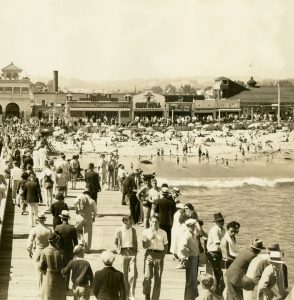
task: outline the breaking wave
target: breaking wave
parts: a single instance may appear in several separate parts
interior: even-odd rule
[[[265,178],[252,177],[242,178],[223,178],[219,179],[213,178],[197,179],[193,178],[177,179],[172,179],[158,177],[158,181],[160,185],[165,182],[172,186],[181,186],[203,188],[234,188],[246,186],[270,187],[274,187],[282,185],[294,185],[294,177],[286,178],[271,178],[273,179]]]

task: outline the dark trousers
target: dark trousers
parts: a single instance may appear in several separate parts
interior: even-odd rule
[[[227,283],[227,299],[230,300],[243,300],[243,291],[241,287],[238,287],[233,284],[229,281]]]
[[[171,232],[172,226],[168,225],[164,225],[160,224],[160,229],[164,230],[167,234],[168,244],[168,252],[170,252],[171,240]]]
[[[186,282],[185,287],[184,300],[195,300],[198,296],[197,279],[199,260],[199,256],[189,256],[186,265]]]
[[[130,200],[129,206],[130,204],[130,210],[131,216],[133,220],[134,224],[137,224],[139,220],[140,212],[140,202],[138,200],[135,192],[132,192],[129,196],[129,202]]]
[[[223,274],[221,269],[221,265],[222,257],[221,251],[216,251],[212,252],[207,252],[207,256],[208,260],[211,265],[212,266],[216,282],[216,292],[221,296],[224,289],[224,285]]]

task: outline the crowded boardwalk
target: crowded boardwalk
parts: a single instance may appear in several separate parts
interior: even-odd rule
[[[36,277],[32,262],[26,250],[28,235],[28,223],[27,216],[22,216],[18,207],[14,207],[11,200],[10,195],[9,196],[3,231],[3,236],[0,251],[1,255],[0,262],[0,299],[19,300],[34,300],[40,299],[39,292],[35,277]],[[93,240],[91,253],[85,255],[85,259],[89,261],[94,272],[103,268],[100,258],[101,252],[106,249],[110,250],[114,250],[113,237],[115,230],[121,226],[121,220],[123,215],[129,213],[127,206],[120,206],[120,193],[116,191],[102,191],[99,195],[97,203],[98,216],[93,226]],[[185,280],[185,270],[174,270],[176,263],[172,260],[172,256],[168,255],[165,259],[165,263],[161,291],[161,300],[183,299]],[[138,278],[136,292],[136,299],[145,299],[142,290],[144,251],[139,240],[138,267]],[[84,190],[85,182],[77,184],[77,190],[70,190],[66,202],[69,206],[71,218],[70,223],[75,225],[75,212],[73,208],[73,203],[78,193]],[[113,265],[120,270],[120,259],[118,255]],[[47,218],[46,222],[51,228],[52,220],[52,215],[46,214]],[[135,226],[140,238],[143,228]],[[72,299],[73,294],[69,291],[67,299]],[[41,206],[40,211],[45,211],[47,206]],[[92,294],[91,299],[96,299]]]

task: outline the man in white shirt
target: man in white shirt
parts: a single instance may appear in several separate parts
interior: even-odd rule
[[[150,300],[151,289],[152,279],[154,275],[154,282],[152,296],[152,300],[159,300],[161,287],[161,279],[163,270],[164,258],[168,248],[168,244],[167,235],[165,231],[159,228],[159,221],[156,216],[152,216],[150,220],[150,228],[144,230],[142,238],[143,248],[146,249],[144,263],[144,272],[143,289],[143,293],[145,296],[145,300]]]
[[[221,213],[215,213],[214,216],[214,222],[216,223],[210,230],[208,234],[207,247],[207,257],[209,262],[212,267],[213,271],[216,281],[216,293],[220,295],[222,295],[222,293],[224,288],[223,273],[222,275],[221,265],[222,255],[220,245],[222,239],[225,234],[224,223],[224,218]]]
[[[131,300],[135,300],[135,291],[138,274],[136,262],[137,252],[138,247],[137,242],[137,236],[135,228],[132,227],[132,219],[130,215],[126,215],[122,217],[123,225],[116,231],[115,236],[114,242],[117,249],[118,254],[122,255],[122,269],[124,276],[124,280],[127,298]]]
[[[57,164],[57,169],[60,168],[64,171],[63,172],[66,176],[67,180],[65,192],[65,197],[67,197],[68,183],[70,180],[70,165],[68,161],[67,162],[66,157],[64,153],[61,153],[60,159],[57,161],[56,166]]]
[[[19,183],[22,179],[21,177],[23,172],[18,166],[17,160],[13,162],[13,168],[11,169],[11,173],[12,191],[12,196],[14,204],[19,206],[20,208],[20,203],[16,201],[16,191]]]

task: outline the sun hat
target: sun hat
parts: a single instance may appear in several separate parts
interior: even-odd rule
[[[263,244],[262,240],[258,239],[255,239],[252,243],[251,248],[259,250],[267,249],[263,246]]]
[[[223,215],[219,212],[220,213],[216,213],[214,214],[214,218],[213,222],[223,221],[224,219]]]
[[[176,208],[183,209],[185,205],[184,204],[180,202],[181,203],[177,203],[176,206]]]
[[[282,255],[283,254],[279,251],[271,251],[270,253],[270,257],[269,261],[272,263],[276,263],[283,264]]]
[[[106,265],[112,265],[112,263],[113,263],[115,259],[115,255],[112,252],[108,251],[104,251],[103,253],[102,251],[101,258],[102,262]]]
[[[60,213],[59,217],[65,219],[69,219],[70,218],[69,211],[65,210],[62,210],[61,215]]]

